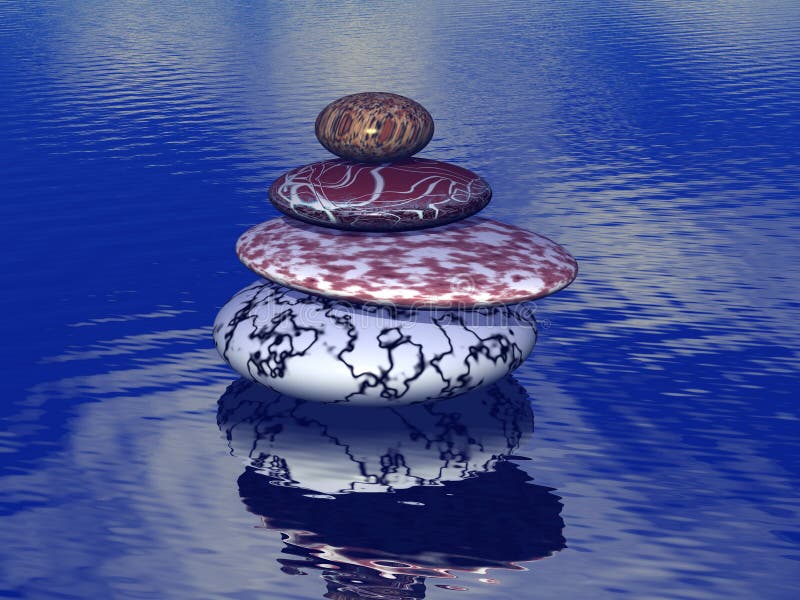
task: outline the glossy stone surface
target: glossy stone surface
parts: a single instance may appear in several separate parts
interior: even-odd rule
[[[315,133],[321,144],[332,153],[345,159],[368,162],[387,162],[409,157],[418,152],[428,144],[434,132],[433,119],[426,109],[416,102],[403,96],[384,92],[363,92],[342,97],[332,102],[321,111],[315,123]]]
[[[577,276],[577,261],[554,241],[524,229],[480,217],[471,217],[439,228],[418,231],[377,233],[345,231],[318,227],[287,218],[278,218],[259,224],[245,232],[237,241],[237,255],[246,266],[261,276],[290,287],[334,298],[403,306],[466,307],[516,303],[542,297],[566,287]]]
[[[246,378],[264,384],[281,393],[308,400],[371,405],[411,403],[456,396],[498,380],[519,366],[532,351],[536,338],[536,324],[529,306],[521,305],[493,307],[473,310],[423,310],[371,305],[355,305],[293,290],[265,280],[259,280],[238,293],[220,310],[214,325],[214,339],[218,351],[233,369]]]
[[[317,225],[345,229],[375,231],[398,231],[437,226],[465,218],[480,211],[491,199],[491,190],[487,182],[473,172],[456,165],[425,159],[411,158],[392,163],[369,164],[339,159],[323,161],[296,168],[279,177],[270,187],[269,197],[273,205],[287,215]]]

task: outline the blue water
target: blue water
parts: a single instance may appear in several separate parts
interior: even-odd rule
[[[0,2],[0,207],[3,398],[0,414],[0,596],[32,598],[718,598],[795,598],[800,579],[800,418],[797,399],[800,326],[800,4],[793,1],[637,1],[330,3],[160,2]],[[395,415],[383,412],[304,416],[275,409],[279,400],[238,380],[213,351],[210,324],[222,303],[255,278],[236,260],[233,243],[246,227],[278,215],[265,199],[268,184],[287,169],[329,157],[312,134],[317,111],[339,96],[363,90],[388,90],[418,99],[437,120],[434,140],[419,156],[457,163],[487,178],[495,194],[484,214],[553,237],[579,259],[582,273],[569,289],[537,302],[540,337],[532,357],[491,396]],[[296,482],[335,483],[366,474],[394,492],[309,493]],[[384,440],[414,440],[417,454],[382,456],[375,432]],[[258,448],[273,438],[287,463],[265,462]]]

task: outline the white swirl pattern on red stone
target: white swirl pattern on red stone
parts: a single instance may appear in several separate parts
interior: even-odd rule
[[[343,231],[323,228],[284,218],[273,219],[255,226],[244,233],[237,242],[237,253],[241,261],[257,274],[287,286],[325,296],[356,301],[407,306],[466,307],[514,303],[540,298],[566,287],[577,276],[577,262],[565,249],[547,238],[520,228],[477,216],[431,230],[379,233]]]
[[[408,159],[394,163],[370,164],[338,159],[314,163],[293,169],[278,178],[270,187],[269,197],[274,206],[287,215],[320,226],[369,231],[407,230],[443,225],[472,215],[484,208],[491,198],[491,189],[486,181],[471,171],[445,162],[425,159]]]
[[[218,313],[214,326],[214,338],[218,353],[240,374],[284,394],[315,401],[362,404],[404,404],[456,396],[494,382],[518,367],[532,351],[536,340],[536,324],[531,310],[524,305],[487,307],[470,310],[425,310],[349,303],[305,293],[260,279],[235,295]]]

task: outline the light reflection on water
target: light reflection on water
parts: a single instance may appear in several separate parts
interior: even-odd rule
[[[251,6],[243,3],[71,3],[3,4],[0,8],[0,158],[5,166],[0,221],[9,250],[0,255],[8,293],[0,297],[8,335],[2,355],[9,385],[0,429],[2,509],[0,587],[36,598],[58,591],[66,597],[319,597],[354,572],[332,572],[299,545],[286,546],[241,497],[242,468],[215,424],[218,400],[235,378],[211,348],[210,323],[224,301],[253,278],[236,260],[232,245],[244,228],[275,214],[265,201],[268,184],[285,170],[327,156],[312,135],[316,112],[338,95],[382,88],[415,97],[435,115],[437,134],[422,156],[459,163],[488,179],[495,193],[485,215],[533,229],[564,244],[581,262],[581,276],[567,291],[536,303],[541,335],[533,355],[515,375],[533,400],[537,432],[513,451],[532,460],[504,462],[512,489],[541,494],[544,505],[558,495],[566,548],[521,570],[458,573],[452,584],[477,597],[518,597],[535,589],[543,596],[697,598],[792,598],[799,581],[800,533],[797,526],[800,419],[795,405],[800,286],[798,112],[800,97],[800,7],[789,1],[704,3],[660,0],[647,3],[409,2],[403,10],[359,3]],[[466,480],[475,510],[504,498],[495,471]],[[408,593],[435,598],[454,593],[429,578]],[[289,576],[277,560],[311,562],[309,576]],[[264,489],[264,474],[248,472],[245,482],[257,497]],[[379,523],[381,512],[352,515]]]

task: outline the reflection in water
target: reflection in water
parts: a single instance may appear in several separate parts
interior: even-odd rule
[[[265,527],[283,533],[286,556],[279,560],[285,573],[304,574],[310,569],[319,569],[328,586],[327,598],[424,598],[426,577],[453,577],[449,570],[483,572],[489,568],[519,569],[516,563],[543,558],[565,547],[560,498],[549,488],[532,484],[529,476],[509,459],[533,429],[533,417],[527,393],[513,378],[508,377],[484,390],[439,403],[391,408],[347,407],[307,402],[284,396],[243,379],[233,383],[219,401],[218,422],[235,454],[246,459],[247,466],[238,481],[240,495],[249,511],[262,517]]]
[[[225,430],[233,453],[246,459],[246,464],[279,481],[326,494],[353,492],[386,492],[418,485],[438,485],[445,481],[459,480],[476,473],[491,471],[498,459],[512,453],[533,429],[533,417],[526,391],[514,379],[505,378],[495,385],[452,399],[430,404],[387,408],[332,405],[304,401],[280,394],[242,379],[231,385],[219,403],[218,424]]]

